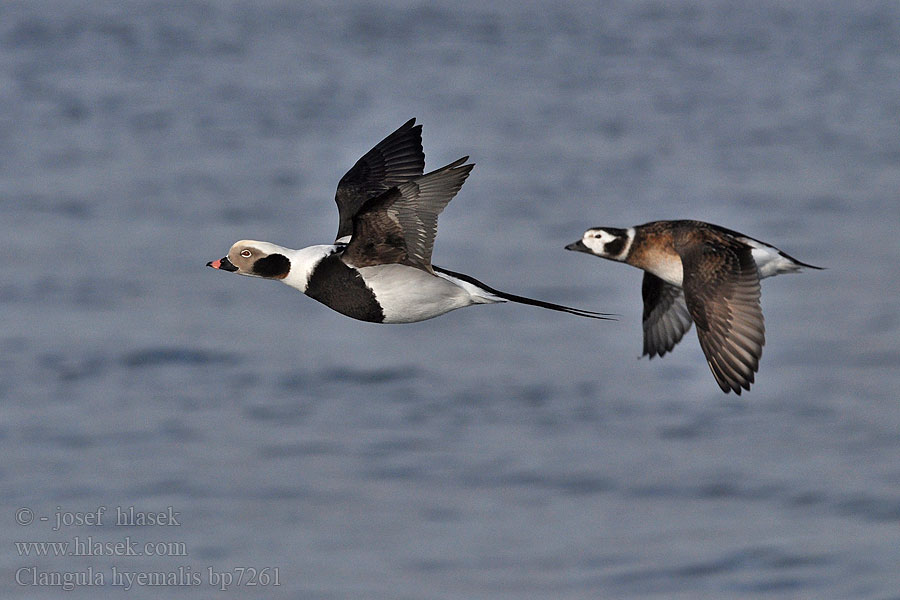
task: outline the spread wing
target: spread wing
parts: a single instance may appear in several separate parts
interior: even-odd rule
[[[733,391],[740,395],[742,387],[748,391],[757,371],[765,339],[765,328],[760,302],[760,285],[758,272],[749,247],[721,239],[707,239],[679,249],[684,267],[683,289],[688,310],[696,325],[700,344],[717,383],[724,392]]]
[[[384,139],[357,161],[355,165],[341,178],[337,188],[335,199],[339,212],[339,225],[337,239],[351,235],[353,228],[352,218],[365,202],[410,179],[422,175],[424,168],[424,155],[421,137],[422,125],[414,125],[416,119],[411,119]]]
[[[352,237],[342,259],[349,265],[360,267],[391,263],[407,264],[433,274],[431,258],[439,214],[460,189],[474,164],[463,164],[469,157],[464,157],[436,171],[416,178],[391,189],[365,204],[353,218]]]
[[[692,320],[681,288],[669,284],[645,270],[642,287],[642,293],[644,305],[643,318],[643,337],[644,341],[643,354],[652,358],[657,355],[661,357],[674,348],[691,326]]]

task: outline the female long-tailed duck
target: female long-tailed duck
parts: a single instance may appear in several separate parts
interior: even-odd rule
[[[723,392],[749,390],[757,371],[765,339],[764,321],[760,303],[760,279],[778,274],[795,272],[803,268],[822,269],[799,261],[771,245],[720,226],[693,220],[651,222],[627,229],[604,227],[588,229],[580,240],[567,246],[567,250],[584,252],[637,267],[643,270],[643,354],[652,357],[671,351],[695,321],[700,344],[715,379]]]
[[[406,323],[426,320],[465,306],[510,301],[597,319],[606,319],[608,315],[568,307],[498,291],[468,276],[433,266],[431,260],[438,216],[460,189],[474,165],[465,157],[423,176],[424,156],[421,143],[421,125],[414,126],[414,118],[388,136],[364,156],[343,176],[337,188],[336,201],[339,211],[339,227],[335,243],[294,250],[266,242],[245,240],[235,243],[224,258],[206,263],[210,267],[243,275],[280,280],[340,313],[359,320],[381,323]]]

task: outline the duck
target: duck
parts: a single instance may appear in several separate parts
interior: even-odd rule
[[[739,395],[754,383],[765,342],[765,327],[761,304],[761,279],[781,274],[823,268],[802,262],[770,244],[721,226],[697,220],[661,220],[627,228],[597,227],[587,229],[579,240],[566,246],[566,250],[585,253],[636,267],[644,271],[642,287],[643,309],[643,356],[663,356],[672,350],[695,322],[700,345],[714,378],[722,391]]]
[[[281,281],[345,316],[366,322],[394,324],[419,322],[471,305],[513,302],[595,319],[611,319],[608,314],[574,308],[504,292],[491,287],[470,276],[432,265],[432,256],[438,217],[461,188],[474,166],[466,156],[424,175],[424,155],[421,139],[421,127],[412,118],[372,148],[340,179],[335,197],[340,219],[334,243],[293,249],[265,241],[243,240],[234,243],[224,257],[207,263],[210,268],[246,276]]]

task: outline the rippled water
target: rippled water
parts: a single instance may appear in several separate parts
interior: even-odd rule
[[[732,3],[344,2],[3,2],[0,13],[0,224],[7,247],[0,284],[2,545],[0,583],[4,598],[60,597],[40,574],[100,572],[104,588],[78,586],[64,597],[92,598],[114,593],[113,572],[180,575],[190,586],[134,584],[128,597],[220,597],[221,573],[268,568],[268,585],[229,587],[234,597],[339,598],[900,598],[900,315],[900,242],[900,10],[895,3]],[[434,261],[508,291],[621,315],[617,322],[594,322],[518,305],[474,307],[415,325],[379,326],[349,320],[282,285],[217,273],[203,266],[244,237],[296,247],[332,240],[337,220],[332,198],[339,176],[369,147],[413,115],[422,122],[429,170],[468,153],[478,166],[442,217]],[[561,249],[591,225],[627,226],[659,218],[699,218],[742,231],[828,270],[766,280],[762,286],[768,338],[756,386],[740,398],[719,393],[692,332],[665,360],[640,360],[640,272]],[[175,543],[168,556],[26,556],[15,542],[70,541],[78,536],[102,542]],[[178,526],[115,526],[115,508],[162,511],[178,511]],[[101,526],[52,525],[102,506]],[[19,525],[21,507],[49,520]]]

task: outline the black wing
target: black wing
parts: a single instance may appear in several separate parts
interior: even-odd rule
[[[643,354],[652,358],[657,355],[661,357],[674,348],[691,326],[692,320],[681,288],[667,283],[654,275],[645,271],[643,280],[642,293],[644,306],[643,315]]]
[[[353,218],[352,237],[343,255],[344,262],[353,266],[361,267],[392,263],[406,264],[433,273],[431,258],[434,240],[437,230],[437,219],[439,214],[460,189],[474,164],[463,165],[469,157],[464,157],[438,170],[406,182],[389,190],[378,197],[366,203]]]
[[[339,212],[339,226],[336,239],[351,235],[353,230],[353,217],[365,202],[410,179],[422,175],[424,168],[424,155],[421,137],[422,125],[414,125],[416,119],[411,119],[388,136],[363,156],[341,179],[337,188],[335,199]]]

